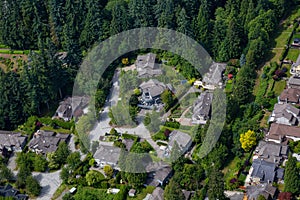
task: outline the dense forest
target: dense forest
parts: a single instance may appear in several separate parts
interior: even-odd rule
[[[25,50],[34,50],[29,55],[29,62],[19,70],[10,71],[5,73],[1,71],[0,82],[0,116],[0,129],[13,129],[30,115],[40,114],[42,108],[49,108],[49,104],[71,93],[72,83],[82,59],[92,45],[122,31],[138,27],[156,26],[173,29],[187,34],[203,45],[216,61],[226,62],[230,59],[243,57],[246,66],[243,73],[254,74],[254,70],[260,63],[270,45],[270,36],[278,23],[285,15],[288,10],[295,4],[295,0],[182,0],[112,0],[108,1],[90,0],[72,1],[53,0],[41,1],[17,0],[15,1],[2,1],[0,5],[0,43],[12,49]],[[245,103],[249,98],[248,93],[249,79],[238,80],[237,94],[238,103]],[[67,57],[62,61],[56,52],[67,52]],[[104,99],[106,92],[100,92],[99,101]],[[187,77],[194,77],[193,73]]]

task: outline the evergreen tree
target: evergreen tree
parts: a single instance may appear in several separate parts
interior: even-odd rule
[[[209,174],[208,189],[208,195],[209,199],[215,200],[217,199],[221,200],[225,200],[226,198],[224,194],[224,183],[223,176],[222,172],[218,170],[214,167],[213,166]]]
[[[295,195],[296,195],[300,194],[300,181],[299,170],[297,167],[297,159],[290,154],[288,158],[288,161],[286,165],[285,172],[284,181],[285,179],[284,190],[286,192],[290,192]]]

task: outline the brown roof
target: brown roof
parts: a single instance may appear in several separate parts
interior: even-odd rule
[[[272,123],[269,132],[267,136],[267,138],[272,139],[280,140],[285,136],[290,136],[300,138],[300,127],[284,125],[282,124]]]
[[[299,102],[300,90],[300,89],[294,88],[288,88],[283,91],[279,97],[280,101],[285,101],[293,103],[297,103]]]

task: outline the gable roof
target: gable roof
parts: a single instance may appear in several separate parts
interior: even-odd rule
[[[278,164],[279,164],[282,159],[282,155],[283,156],[287,157],[288,153],[288,146],[272,142],[268,142],[261,140],[258,145],[255,151],[260,158],[266,161],[271,162]]]
[[[177,142],[178,146],[182,149],[186,148],[188,145],[192,140],[191,136],[186,133],[180,132],[182,131],[175,130],[173,131],[172,131],[169,137],[169,141],[168,145],[172,147],[173,147],[174,143]]]
[[[284,136],[286,136],[300,138],[300,127],[284,125],[285,124],[272,123],[270,127],[269,132],[266,137],[268,139],[272,139],[279,140],[281,141]]]
[[[279,99],[281,101],[294,103],[298,103],[299,102],[300,94],[300,89],[296,88],[289,88],[287,89],[286,89],[280,94]]]
[[[292,86],[296,86],[296,87],[300,86],[300,77],[299,76],[295,76],[295,75],[291,77],[290,77],[288,81],[288,85],[292,87]]]
[[[95,160],[96,159],[99,159],[101,161],[105,161],[105,162],[117,164],[121,153],[121,148],[116,147],[112,146],[104,145],[100,145],[94,155]]]
[[[64,118],[66,118],[71,119],[73,116],[78,117],[82,115],[83,111],[83,110],[88,104],[90,100],[91,99],[87,96],[71,96],[73,97],[69,97],[59,103],[59,107],[57,108],[56,113],[61,114],[62,114]]]
[[[57,133],[50,131],[48,131],[38,130],[34,135],[32,139],[29,143],[28,145],[29,149],[30,149],[37,152],[38,153],[46,154],[51,152],[55,152],[57,149],[60,142],[67,142],[71,136],[70,134],[65,134]]]
[[[0,149],[2,149],[4,147],[9,147],[22,148],[22,146],[27,139],[27,136],[20,135],[22,134],[20,133],[13,132],[7,131],[2,131],[1,129],[0,134]]]
[[[151,195],[150,200],[164,200],[164,190],[162,188],[158,187],[156,187],[154,191],[153,191]]]
[[[222,77],[223,71],[224,71],[226,67],[226,63],[218,63],[214,62],[210,67],[209,72],[206,73],[203,78],[203,82],[206,84],[213,85],[217,85],[222,82]]]
[[[211,93],[207,91],[206,91],[202,93],[201,93],[197,99],[194,103],[193,111],[193,115],[192,118],[197,119],[199,115],[200,116],[208,117],[210,113],[213,96],[213,93]]]
[[[143,93],[148,93],[153,97],[160,95],[166,90],[166,85],[164,83],[157,81],[159,80],[153,79],[148,80],[147,82],[143,82],[140,86],[141,89]]]
[[[300,112],[300,109],[297,108],[291,105],[286,103],[282,104],[278,104],[278,103],[274,105],[274,112],[275,114],[279,114],[285,111],[289,113],[290,113],[295,116],[299,116]]]
[[[155,63],[155,61],[156,55],[152,53],[149,53],[145,55],[140,55],[138,56],[136,61],[135,64],[136,67],[138,72],[138,76],[143,77],[151,77],[153,76],[162,74],[162,70],[160,69],[159,65]]]
[[[253,170],[251,176],[254,177],[260,178],[260,181],[263,182],[274,182],[276,175],[276,167],[275,163],[273,163],[258,159],[254,159],[252,164]]]
[[[257,185],[247,186],[246,191],[247,189],[247,193],[246,194],[249,200],[257,200],[260,195],[264,196],[266,200],[267,199],[273,199],[275,197],[277,190],[277,188],[272,186],[271,184],[261,184]]]

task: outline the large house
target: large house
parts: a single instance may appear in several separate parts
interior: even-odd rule
[[[0,197],[4,197],[4,199],[8,199],[23,200],[27,200],[28,198],[29,197],[25,194],[21,194],[20,191],[14,188],[13,187],[12,185],[8,184],[9,185],[1,186],[0,187]]]
[[[50,131],[48,131],[38,130],[34,135],[32,139],[28,144],[29,150],[38,154],[44,154],[51,153],[56,151],[59,145],[59,143],[64,142],[68,143],[72,135],[68,134],[57,133]]]
[[[261,140],[258,145],[254,153],[254,158],[258,158],[264,160],[268,162],[272,162],[276,164],[277,165],[279,165],[284,162],[285,158],[286,160],[288,156],[288,146],[272,142],[268,142]]]
[[[59,103],[59,105],[58,109],[57,109],[54,117],[58,117],[66,121],[70,121],[74,116],[75,120],[77,119],[85,113],[87,112],[87,108],[90,98],[86,96],[72,96],[74,97],[69,97],[67,98],[63,101]]]
[[[210,67],[208,72],[205,74],[201,83],[203,88],[211,90],[214,90],[215,88],[219,88],[223,87],[223,73],[226,67],[226,64],[224,63],[213,63]]]
[[[291,139],[295,141],[299,141],[300,139],[300,127],[284,125],[285,124],[272,123],[268,133],[267,133],[266,137],[266,141],[272,141],[278,143],[280,143],[284,141],[284,139]]]
[[[279,99],[279,103],[286,103],[297,104],[299,103],[300,95],[300,89],[294,88],[289,88],[287,89],[286,89],[280,94]]]
[[[293,126],[298,124],[300,115],[300,110],[297,108],[289,104],[285,103],[283,104],[275,104],[274,107],[273,111],[269,119],[269,122],[275,122],[279,124],[292,125],[294,125]]]
[[[246,191],[247,189],[247,191],[246,195],[248,200],[258,200],[259,196],[261,196],[262,195],[266,200],[275,199],[278,193],[278,189],[270,184],[264,183],[266,184],[263,184],[247,186]]]
[[[27,140],[27,136],[20,135],[22,134],[8,131],[0,131],[0,151],[1,155],[5,157],[9,156],[12,152],[19,152],[23,150],[26,144]]]
[[[180,149],[182,154],[186,153],[188,151],[192,144],[192,139],[190,135],[177,130],[175,130],[171,132],[169,137],[168,148],[167,150],[171,151],[174,146],[176,142]]]
[[[195,124],[206,124],[207,120],[210,118],[211,112],[211,106],[213,97],[213,93],[211,93],[207,91],[201,93],[198,98],[194,103],[193,108],[192,123]]]
[[[164,190],[160,187],[156,187],[152,193],[151,194],[147,194],[145,198],[142,200],[164,200]]]
[[[116,147],[112,146],[104,145],[100,145],[94,155],[95,163],[96,161],[97,166],[104,167],[105,165],[109,165],[114,168],[118,168],[118,163],[121,152],[121,148]]]
[[[255,184],[264,183],[272,183],[276,180],[282,180],[283,178],[283,169],[279,168],[278,169],[275,163],[274,163],[259,159],[254,159],[251,167],[249,171],[250,177],[250,182]]]
[[[289,78],[288,82],[288,86],[289,88],[293,88],[300,89],[300,76],[296,75],[293,75],[293,76]]]
[[[173,172],[172,169],[169,164],[161,161],[159,162],[150,162],[146,167],[147,175],[146,185],[149,185],[157,187],[160,186],[164,186],[169,179],[170,178],[171,178]]]
[[[167,86],[163,83],[155,79],[151,79],[146,82],[144,82],[139,86],[142,92],[141,101],[141,105],[138,106],[143,107],[144,107],[148,106],[150,109],[154,105],[162,104],[161,103],[160,95],[167,89]]]
[[[295,63],[292,64],[290,72],[291,74],[295,74],[300,75],[300,53]]]
[[[140,78],[150,78],[162,74],[162,71],[159,64],[155,63],[156,55],[152,53],[149,53],[145,55],[139,55],[136,60],[135,65],[137,69],[139,79]]]

